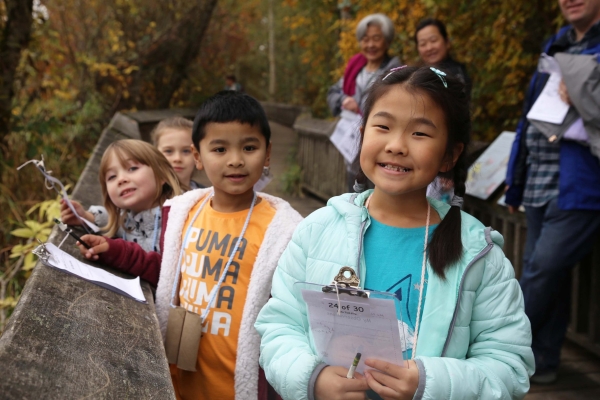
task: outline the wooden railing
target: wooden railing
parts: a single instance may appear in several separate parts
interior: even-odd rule
[[[142,304],[73,276],[43,265],[38,262],[26,284],[19,301],[0,338],[0,399],[48,398],[55,399],[111,398],[175,399],[169,369],[155,312],[152,291],[147,283],[142,282],[143,292],[149,304]],[[141,129],[147,133],[161,119],[183,110],[154,112],[147,112],[125,115],[117,113],[102,134],[73,192],[73,197],[85,206],[102,203],[98,174],[101,157],[109,144],[120,139],[141,138]],[[69,238],[61,248],[81,260],[73,240]],[[50,236],[50,242],[58,244],[64,235],[55,229]],[[31,174],[30,179],[42,180],[41,176],[33,168],[22,172]],[[117,271],[111,270],[116,275],[125,276]],[[188,117],[190,112],[182,112]]]
[[[347,172],[343,157],[329,139],[337,121],[328,121],[306,117],[297,120],[293,126],[298,135],[298,162],[302,169],[302,176],[301,185],[302,189],[326,201],[331,197],[347,191]]]
[[[326,201],[331,197],[347,191],[347,174],[342,156],[328,139],[335,126],[336,121],[328,121],[309,118],[299,118],[294,125],[299,140],[298,162],[303,171],[302,180],[302,189]],[[600,356],[600,236],[592,253],[575,266],[572,276],[572,302],[571,323],[567,334],[568,338]],[[510,214],[505,206],[498,205],[497,201],[501,194],[497,192],[488,202],[466,195],[464,210],[479,219],[484,225],[492,227],[502,233],[505,241],[504,252],[515,268],[516,276],[520,278],[527,227],[525,216],[522,212]],[[470,157],[471,163],[483,150],[482,145],[476,143]]]
[[[591,253],[575,266],[572,272],[571,319],[567,334],[567,338],[594,353],[600,356],[600,235]],[[466,195],[464,210],[477,218],[486,225],[491,226],[502,234],[505,240],[504,251],[506,256],[514,266],[517,277],[521,276],[523,255],[527,229],[526,219],[523,212],[509,214],[507,208],[496,203],[500,194],[496,194],[491,201],[485,201]]]

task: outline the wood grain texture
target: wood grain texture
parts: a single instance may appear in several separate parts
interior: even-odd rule
[[[148,304],[140,303],[58,270],[38,263],[26,285],[18,304],[0,340],[0,398],[5,399],[29,399],[50,398],[87,399],[175,399],[174,393],[153,303],[153,295],[148,284],[141,284]],[[105,148],[115,140],[140,137],[136,122],[118,113],[103,133],[74,191],[73,197],[87,206],[101,203],[101,193],[98,181],[98,167]],[[62,249],[81,259],[71,237],[63,245]],[[63,233],[54,229],[50,242],[57,244],[63,239]],[[126,276],[113,270],[108,270],[120,276]]]

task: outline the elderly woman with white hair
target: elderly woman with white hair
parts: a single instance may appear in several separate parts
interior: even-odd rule
[[[367,90],[379,74],[386,70],[399,66],[400,62],[398,58],[389,56],[388,51],[394,36],[394,27],[392,21],[383,14],[372,14],[363,18],[359,23],[356,30],[356,37],[359,43],[361,51],[349,60],[343,77],[334,85],[330,87],[327,97],[329,108],[334,116],[338,116],[343,109],[351,111],[358,114],[362,114],[362,106],[366,97]]]

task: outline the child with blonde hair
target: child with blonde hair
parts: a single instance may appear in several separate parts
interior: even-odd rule
[[[175,346],[175,359],[169,356],[173,385],[178,399],[219,399],[276,400],[275,393],[268,385],[258,363],[260,339],[254,327],[257,314],[268,299],[273,271],[295,228],[302,218],[285,200],[263,193],[257,193],[254,188],[270,162],[271,133],[266,114],[257,100],[240,92],[224,91],[206,100],[196,115],[193,132],[194,159],[196,167],[204,170],[213,187],[193,190],[165,202],[161,242],[162,254],[143,251],[133,243],[86,234],[81,238],[93,247],[89,250],[80,246],[80,250],[87,259],[96,259],[146,280],[156,286],[156,311],[161,331],[166,342]],[[182,335],[170,318],[185,310],[185,321],[194,320],[202,327],[193,334]],[[184,355],[193,366],[181,365],[179,349],[186,349]]]
[[[153,143],[158,149],[167,159],[175,171],[183,188],[196,189],[203,187],[191,179],[195,169],[195,165],[192,150],[192,134],[193,122],[181,116],[174,116],[162,120],[152,131],[151,136]]]
[[[161,228],[161,208],[165,201],[181,193],[178,177],[165,157],[154,146],[139,140],[127,139],[117,141],[108,146],[102,158],[100,165],[99,179],[101,186],[104,206],[91,206],[88,212],[76,201],[72,202],[78,214],[102,227],[105,237],[117,237],[137,243],[146,251],[160,251],[158,240]],[[63,223],[73,225],[81,224],[64,201],[61,205],[61,219]]]

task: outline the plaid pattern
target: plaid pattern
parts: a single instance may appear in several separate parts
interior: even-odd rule
[[[524,191],[522,204],[526,206],[540,207],[559,195],[559,160],[560,146],[559,141],[552,143],[536,128],[530,124],[526,133],[527,161],[528,173]],[[565,48],[561,52],[576,54],[580,53],[587,48],[588,44],[592,38],[598,36],[600,29],[600,22],[596,22],[586,33],[581,41],[577,42],[575,33],[572,28],[566,35],[567,42]]]
[[[526,144],[528,151],[527,161],[528,167],[528,174],[524,192],[522,204],[526,206],[541,207],[559,194],[559,162],[560,148],[559,141],[550,143],[545,135],[532,125],[529,125],[526,135]]]

